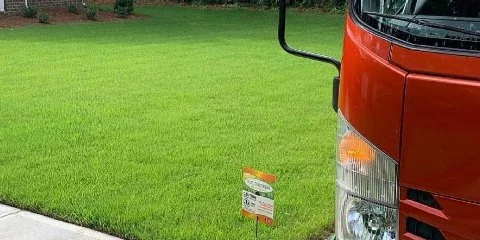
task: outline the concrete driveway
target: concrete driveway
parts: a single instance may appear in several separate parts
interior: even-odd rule
[[[120,239],[106,234],[72,224],[53,219],[37,214],[0,204],[0,239],[19,240],[101,240],[120,240]]]

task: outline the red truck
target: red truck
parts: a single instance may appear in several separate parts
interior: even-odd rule
[[[409,239],[414,240],[480,240],[480,0],[350,0],[348,4],[342,61],[289,47],[285,40],[286,0],[280,0],[279,42],[286,51],[295,55],[332,64],[339,70],[339,76],[333,79],[333,106],[338,115],[336,171],[336,238],[340,240],[360,239],[377,240]]]

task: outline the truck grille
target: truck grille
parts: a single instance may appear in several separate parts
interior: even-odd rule
[[[407,220],[407,232],[408,232],[422,238],[426,240],[445,240],[445,238],[441,232],[436,228],[430,225],[410,217],[408,217]]]
[[[408,189],[407,192],[407,197],[408,199],[416,202],[436,209],[441,210],[441,208],[439,204],[433,196],[432,194],[420,190],[412,189]]]

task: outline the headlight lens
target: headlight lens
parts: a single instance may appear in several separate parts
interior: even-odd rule
[[[397,220],[398,218],[397,209],[388,207],[353,196],[338,187],[337,192],[337,207],[336,214],[337,235],[338,239],[345,240],[367,239],[372,240],[395,240],[397,236]]]
[[[336,209],[336,229],[338,239],[343,240],[367,239],[372,240],[392,240],[397,239],[397,224],[398,214],[397,209],[398,201],[397,178],[397,163],[373,145],[362,136],[350,125],[339,111],[337,142],[337,186]]]

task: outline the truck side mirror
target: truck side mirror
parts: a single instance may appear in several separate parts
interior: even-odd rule
[[[341,67],[341,62],[331,57],[306,51],[296,49],[289,46],[288,45],[285,38],[286,18],[286,10],[287,0],[279,0],[279,16],[278,35],[278,39],[281,46],[285,51],[293,55],[331,64],[336,67],[338,71],[338,75],[333,80],[332,106],[337,113],[338,106],[338,99],[339,83],[340,79],[339,78]]]

